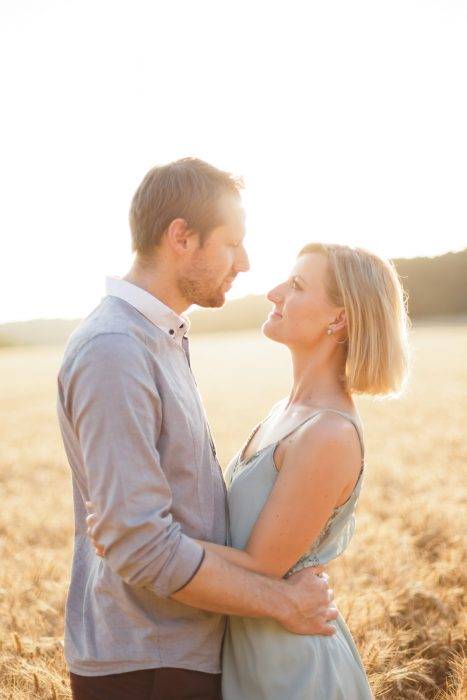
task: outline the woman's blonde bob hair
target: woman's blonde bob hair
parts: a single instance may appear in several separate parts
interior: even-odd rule
[[[384,396],[395,395],[401,391],[408,374],[408,319],[405,295],[398,275],[393,264],[364,249],[333,244],[311,243],[302,248],[298,257],[311,253],[323,254],[328,262],[326,289],[330,302],[337,307],[344,307],[347,321],[347,332],[345,376],[346,388],[349,393],[361,393]]]

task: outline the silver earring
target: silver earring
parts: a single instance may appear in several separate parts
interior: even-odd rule
[[[328,327],[327,332],[328,335],[332,335],[333,333],[333,329],[330,327]]]

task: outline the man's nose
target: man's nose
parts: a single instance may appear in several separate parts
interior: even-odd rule
[[[248,255],[245,249],[243,247],[239,252],[238,256],[235,262],[235,267],[238,272],[246,272],[250,269],[250,265]]]

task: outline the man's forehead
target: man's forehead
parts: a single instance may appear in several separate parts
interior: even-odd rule
[[[245,221],[245,211],[243,207],[241,199],[238,197],[227,195],[220,198],[219,203],[219,210],[222,217],[226,224],[236,226],[240,226],[244,227]]]

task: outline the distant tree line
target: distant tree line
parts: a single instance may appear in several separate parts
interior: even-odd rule
[[[426,316],[463,314],[467,313],[467,249],[457,253],[450,253],[434,258],[395,259],[394,262],[408,296],[409,313],[413,319]]]
[[[437,316],[447,316],[467,314],[467,249],[457,253],[450,253],[432,258],[395,259],[394,262],[408,297],[408,308],[412,319]],[[240,299],[233,300],[220,309],[196,309],[191,314],[193,333],[222,332],[259,328],[266,318],[271,306],[264,296],[251,295]],[[63,344],[79,321],[57,320],[37,320],[26,322],[6,324],[0,327],[0,346],[23,345]]]

